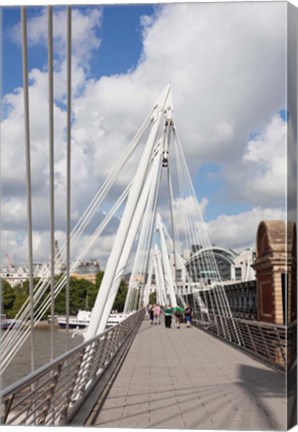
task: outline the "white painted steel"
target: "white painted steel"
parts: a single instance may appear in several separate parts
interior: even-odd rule
[[[119,263],[109,294],[105,307],[102,314],[102,317],[97,330],[97,334],[103,331],[105,328],[114,303],[115,298],[130,254],[141,220],[143,216],[146,205],[151,189],[155,189],[158,171],[160,166],[160,157],[158,154],[154,161],[147,178],[131,222],[130,226],[122,252]]]
[[[147,173],[148,167],[152,153],[157,137],[161,122],[163,120],[165,112],[174,110],[171,104],[171,87],[168,85],[165,89],[155,105],[154,115],[155,121],[151,129],[146,145],[135,176],[136,181],[133,183],[124,212],[119,227],[112,249],[98,295],[96,300],[88,329],[86,335],[86,340],[98,334],[100,328],[104,327],[103,315],[110,293],[110,291],[118,269],[121,255],[128,235],[133,215],[136,210],[143,186]],[[105,312],[106,321],[107,319],[107,313]]]
[[[176,295],[175,296],[174,282],[172,274],[171,266],[169,260],[169,256],[166,245],[164,232],[162,220],[158,214],[157,221],[157,230],[159,234],[160,238],[161,253],[163,265],[165,272],[166,290],[169,295],[172,307],[176,307],[177,306]]]

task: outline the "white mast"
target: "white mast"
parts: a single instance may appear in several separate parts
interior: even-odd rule
[[[165,114],[169,111],[172,112],[173,108],[172,104],[171,89],[169,84],[162,93],[155,106],[152,120],[153,124],[141,159],[137,169],[135,177],[118,230],[107,265],[97,298],[95,303],[85,338],[87,340],[97,335],[105,328],[108,318],[108,314],[103,315],[117,271],[123,250],[138,203],[143,187],[154,146],[155,145],[160,126]]]
[[[162,259],[165,272],[166,283],[167,287],[167,293],[169,294],[172,308],[177,306],[177,305],[174,286],[174,281],[173,279],[169,257],[166,245],[164,231],[164,227],[161,218],[158,213],[157,220],[157,231],[159,232],[160,238],[160,242]]]

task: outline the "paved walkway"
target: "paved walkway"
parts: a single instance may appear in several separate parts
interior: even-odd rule
[[[167,329],[163,325],[151,326],[146,319],[142,325],[95,423],[97,427],[193,429],[256,430],[286,430],[285,380],[283,375],[270,369],[217,339],[195,328]]]

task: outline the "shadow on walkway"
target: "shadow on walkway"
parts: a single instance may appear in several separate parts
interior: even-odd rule
[[[267,417],[268,419],[268,426],[274,430],[278,427],[278,423],[273,420],[276,414],[275,410],[281,410],[280,401],[281,397],[286,402],[286,377],[281,373],[261,367],[259,368],[242,364],[239,368],[239,380],[238,384],[255,400],[256,404]],[[286,419],[286,405],[283,406],[284,414],[284,422]],[[274,403],[274,398],[278,399],[278,403]],[[286,422],[284,425],[284,429],[286,429]]]

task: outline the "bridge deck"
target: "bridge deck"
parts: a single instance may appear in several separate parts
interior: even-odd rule
[[[283,375],[270,369],[221,341],[195,328],[188,329],[184,326],[178,330],[173,326],[169,330],[162,325],[150,326],[149,321],[145,320],[140,329],[95,423],[97,427],[196,429],[263,430],[286,430],[285,380]]]

